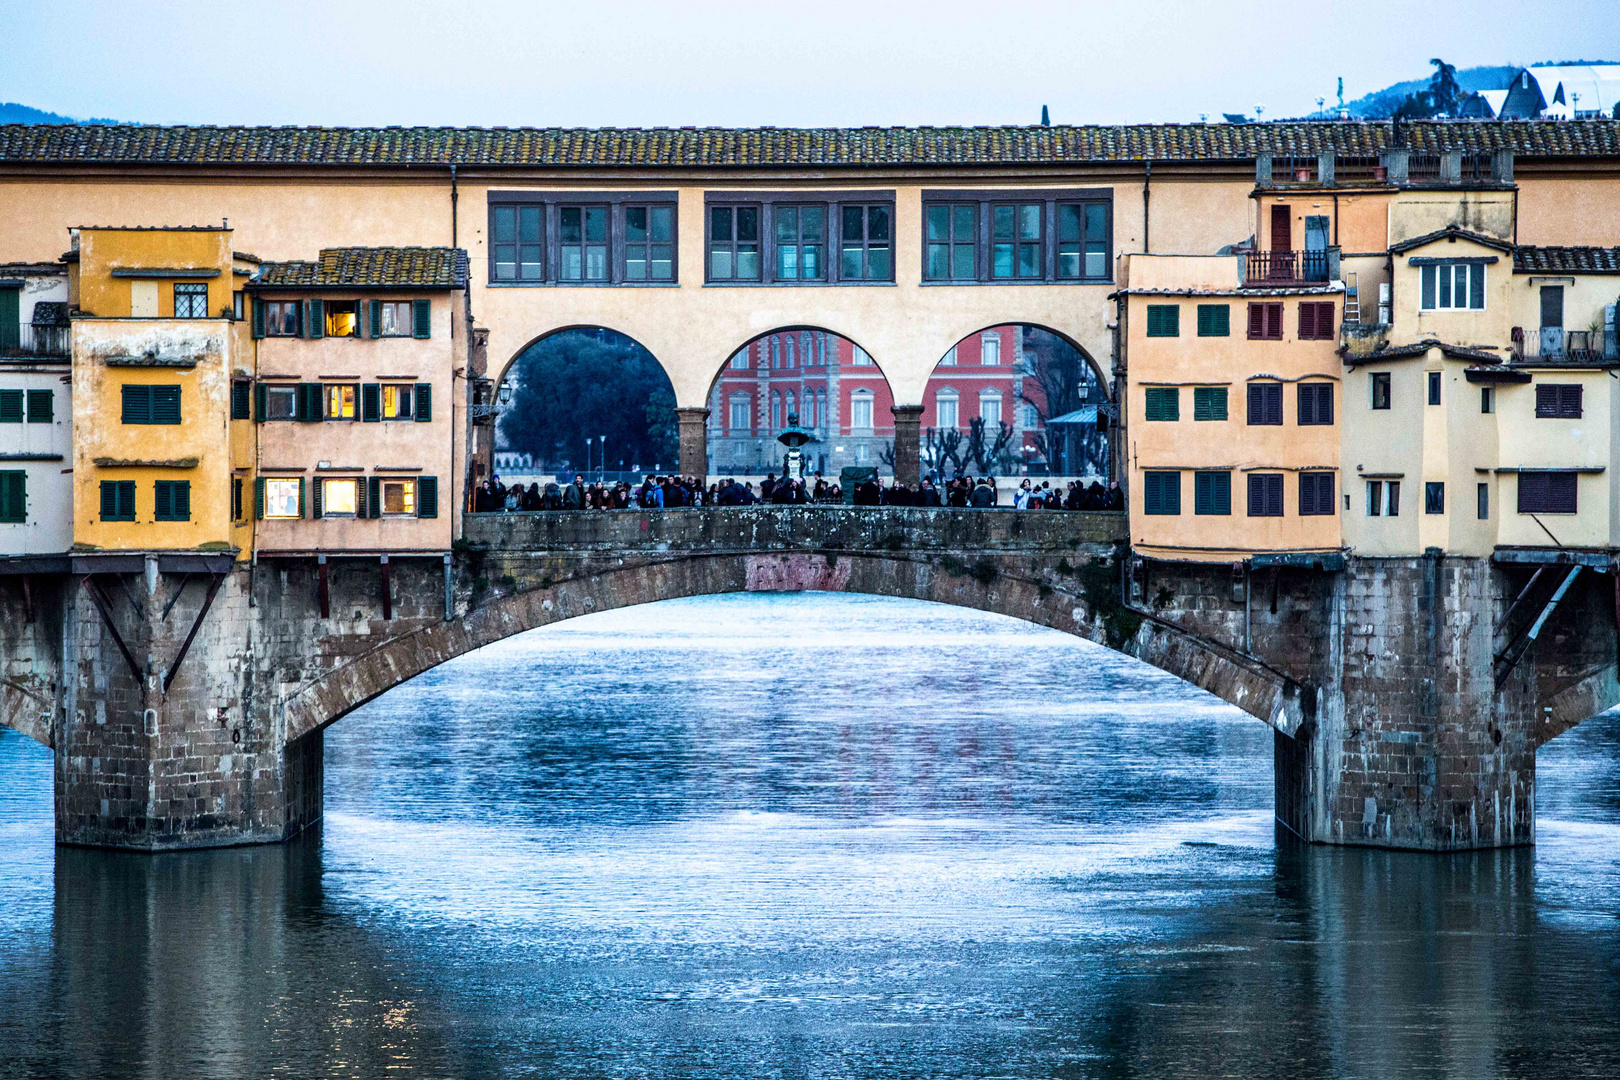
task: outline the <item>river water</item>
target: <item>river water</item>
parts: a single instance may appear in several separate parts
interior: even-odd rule
[[[49,752],[0,730],[0,1077],[299,1077],[1443,1077],[1620,1076],[1620,718],[1599,717],[1545,747],[1539,760],[1537,849],[1445,857],[1279,844],[1272,831],[1271,730],[1174,679],[1079,640],[998,617],[904,601],[801,593],[691,599],[596,615],[513,639],[429,672],[328,729],[325,825],[292,845],[151,857],[53,848]]]

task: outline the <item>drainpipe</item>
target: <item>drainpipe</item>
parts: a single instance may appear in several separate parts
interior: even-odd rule
[[[1144,209],[1143,251],[1144,255],[1150,252],[1150,216],[1149,211],[1151,176],[1151,160],[1144,163],[1143,205]]]
[[[458,247],[457,212],[458,195],[457,176],[457,166],[453,163],[449,166],[451,187],[450,197],[452,214],[452,248]]]

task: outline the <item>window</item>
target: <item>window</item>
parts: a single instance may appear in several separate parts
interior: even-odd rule
[[[1537,418],[1579,419],[1582,415],[1582,386],[1578,384],[1537,384],[1536,389],[1536,401],[1535,414]]]
[[[1248,304],[1248,338],[1255,340],[1281,340],[1283,336],[1283,304],[1279,302],[1257,302]]]
[[[1316,516],[1331,515],[1335,513],[1335,493],[1334,474],[1330,472],[1315,471],[1299,473],[1299,515],[1304,516]]]
[[[1248,478],[1248,517],[1279,517],[1283,515],[1283,475],[1270,473],[1249,473]]]
[[[1226,421],[1228,417],[1228,393],[1225,387],[1204,388],[1193,389],[1194,421]]]
[[[1229,304],[1199,304],[1197,308],[1197,337],[1229,337]]]
[[[1109,189],[1043,189],[1039,191],[934,189],[923,191],[924,234],[922,276],[926,282],[995,281],[1023,281],[1104,282],[1111,278],[1112,202]]]
[[[782,427],[781,396],[779,392],[772,390],[769,401],[769,426],[773,431]]]
[[[988,432],[992,433],[998,431],[1002,421],[1002,397],[998,390],[982,390],[979,396],[980,416]]]
[[[24,420],[24,404],[25,398],[23,390],[0,390],[0,423],[14,423],[21,424]]]
[[[1279,425],[1283,424],[1282,389],[1281,383],[1250,383],[1247,389],[1247,421],[1249,425]]]
[[[779,206],[774,209],[775,237],[775,277],[779,280],[819,280],[825,276],[824,259],[826,235],[825,226],[826,209],[822,206]]]
[[[1001,358],[1001,337],[999,333],[985,333],[981,338],[981,347],[980,362],[981,366],[999,366]]]
[[[624,212],[625,250],[623,278],[627,281],[655,281],[668,282],[674,280],[674,208],[667,206],[626,206]]]
[[[959,425],[959,418],[958,409],[959,401],[957,392],[953,389],[945,388],[936,393],[936,426],[941,429],[956,429]]]
[[[1300,383],[1297,387],[1298,424],[1302,426],[1320,426],[1333,424],[1333,383]]]
[[[1300,302],[1299,307],[1299,325],[1298,336],[1299,340],[1332,340],[1335,335],[1335,302]]]
[[[730,367],[734,370],[747,370],[749,366],[747,351],[743,350],[734,355],[730,363]]]
[[[26,523],[26,472],[22,470],[0,470],[0,523]]]
[[[246,380],[237,380],[232,382],[230,402],[230,420],[246,420],[251,418],[252,384]]]
[[[1084,203],[1060,203],[1057,208],[1058,235],[1057,276],[1061,279],[1104,279],[1108,277],[1108,245],[1109,205],[1101,202]]]
[[[1494,414],[1494,387],[1484,386],[1481,389],[1481,414]]]
[[[1366,514],[1370,517],[1381,517],[1383,497],[1383,481],[1369,480],[1366,484]]]
[[[1195,515],[1229,516],[1231,512],[1231,474],[1227,471],[1211,471],[1207,472],[1195,472]]]
[[[1156,516],[1178,516],[1180,512],[1180,473],[1175,471],[1145,471],[1143,475],[1143,505],[1145,514]]]
[[[976,206],[972,204],[932,204],[925,209],[926,232],[925,277],[929,280],[971,280],[977,277],[976,237]]]
[[[561,206],[558,211],[559,245],[559,280],[572,281],[604,282],[608,280],[608,206]]]
[[[746,432],[751,430],[751,418],[750,401],[748,395],[734,395],[730,401],[730,409],[729,428],[734,432]]]
[[[841,207],[840,256],[840,276],[842,280],[870,280],[887,281],[892,279],[892,247],[891,225],[893,209],[889,204],[867,206],[847,205]]]
[[[1425,482],[1425,513],[1429,515],[1439,515],[1445,513],[1445,486],[1443,482]]]
[[[1043,203],[1020,203],[995,205],[991,209],[991,272],[993,278],[1013,278],[1036,279],[1043,277]]]
[[[1489,484],[1481,482],[1477,484],[1477,516],[1479,520],[1489,520]]]
[[[174,318],[179,319],[201,319],[207,317],[208,288],[206,284],[178,283],[174,287]]]
[[[1018,421],[1021,428],[1025,430],[1034,429],[1040,423],[1036,407],[1031,402],[1021,402],[1017,408]]]
[[[323,417],[328,420],[357,420],[357,405],[358,387],[354,384],[328,384],[321,387],[323,399]]]
[[[497,205],[491,207],[491,279],[495,281],[542,281],[543,223],[544,205]]]
[[[1371,395],[1371,408],[1375,410],[1387,410],[1391,408],[1391,374],[1387,372],[1371,373],[1370,379]]]
[[[244,518],[243,495],[243,478],[239,476],[233,476],[231,480],[231,514],[233,522],[240,522]]]
[[[266,519],[301,519],[303,515],[303,488],[304,482],[302,478],[259,478],[259,517]]]
[[[100,481],[100,520],[105,521],[135,521],[135,481]]]
[[[410,384],[384,384],[381,388],[381,415],[384,420],[408,420],[412,418],[415,386]]]
[[[416,516],[417,508],[417,481],[411,478],[393,479],[383,478],[380,483],[380,501],[381,517],[401,517]]]
[[[260,384],[261,400],[260,420],[297,420],[297,409],[299,392],[297,384],[272,385]]]
[[[715,206],[710,208],[709,273],[710,280],[758,280],[760,276],[759,208],[755,206]]]
[[[873,397],[868,391],[858,391],[851,395],[851,429],[870,430],[873,426]]]
[[[1179,337],[1179,305],[1147,305],[1147,337]]]
[[[180,386],[128,385],[122,387],[122,423],[133,425],[177,425],[181,423]]]
[[[330,517],[357,517],[359,501],[358,493],[359,481],[351,478],[318,480],[319,494],[316,500],[317,506],[316,510],[317,516]]]
[[[851,362],[852,366],[872,366],[873,362],[869,354],[866,353],[859,345],[853,347],[852,359]]]
[[[298,336],[300,331],[300,310],[302,306],[301,301],[269,301],[260,303],[265,314],[265,324],[264,331],[267,336]]]
[[[1439,262],[1421,266],[1421,307],[1425,310],[1482,310],[1484,306],[1485,264],[1478,262]]]
[[[51,423],[54,419],[54,398],[52,389],[31,389],[27,391],[27,423]]]
[[[946,367],[954,367],[958,365],[958,347],[953,345],[945,354],[939,362],[939,366]]]
[[[1442,373],[1438,371],[1431,371],[1426,373],[1427,387],[1427,401],[1429,406],[1437,406],[1441,404]]]
[[[154,485],[154,521],[190,521],[189,506],[189,481],[156,481]]]
[[[242,321],[245,316],[245,293],[241,290],[235,290],[232,296],[232,318],[237,321]]]
[[[1387,492],[1386,511],[1386,516],[1393,517],[1399,516],[1401,482],[1395,481],[1389,481],[1386,485]]]
[[[1144,391],[1144,419],[1151,422],[1179,420],[1179,392],[1177,388],[1148,387]]]
[[[1572,472],[1532,471],[1521,471],[1518,475],[1517,511],[1522,514],[1577,514],[1577,474]]]

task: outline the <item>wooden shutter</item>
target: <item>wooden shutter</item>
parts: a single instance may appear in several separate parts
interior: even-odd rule
[[[1560,387],[1559,415],[1564,418],[1580,419],[1582,415],[1582,386],[1578,384],[1569,384]]]
[[[1266,318],[1266,338],[1270,340],[1281,340],[1283,336],[1283,306],[1281,302],[1265,304]]]
[[[154,519],[159,520],[168,520],[172,518],[172,482],[159,481],[154,484]]]
[[[1316,304],[1311,302],[1300,302],[1298,309],[1298,339],[1303,340],[1311,340],[1317,338],[1316,321]]]
[[[1283,516],[1283,476],[1279,474],[1273,474],[1265,477],[1266,501],[1268,516]]]
[[[426,339],[431,337],[431,301],[426,299],[413,300],[413,337],[420,339]]]
[[[301,520],[305,515],[305,480],[301,476],[298,480],[298,516]]]
[[[1318,339],[1330,340],[1334,337],[1336,320],[1336,302],[1329,301],[1317,303],[1316,326]]]
[[[311,519],[321,519],[323,510],[323,500],[324,478],[317,477],[312,481],[311,500]]]
[[[367,479],[368,490],[367,495],[367,502],[370,518],[379,518],[381,513],[381,502],[380,477],[373,476]]]
[[[319,298],[307,300],[304,305],[305,311],[304,329],[308,338],[316,339],[324,337],[324,301]]]
[[[115,520],[117,516],[117,482],[111,481],[101,481],[100,486],[100,516],[103,521]],[[1523,482],[1521,474],[1521,503],[1523,500]]]
[[[259,298],[255,296],[252,300],[252,338],[261,339],[266,336],[266,304]]]
[[[23,523],[26,519],[26,472],[21,470],[9,470],[0,473],[0,520],[9,523]]]
[[[432,418],[432,385],[427,383],[417,383],[414,389],[414,418],[416,422],[430,422]]]
[[[258,476],[255,480],[255,518],[263,521],[265,514],[265,478]]]
[[[369,327],[369,336],[374,339],[380,338],[382,334],[382,300],[370,300],[365,302],[367,308]]]
[[[20,390],[0,390],[0,423],[22,423],[24,419],[24,392]]]
[[[49,423],[53,421],[54,395],[52,389],[29,389],[27,393],[27,422],[32,423]]]
[[[172,484],[173,493],[172,497],[174,514],[177,520],[190,521],[189,506],[189,495],[190,481],[179,481]]]
[[[1271,247],[1273,251],[1285,252],[1292,250],[1291,221],[1291,207],[1287,205],[1272,205],[1271,210]]]
[[[151,386],[151,424],[179,425],[181,421],[181,386]]]
[[[1548,475],[1548,513],[1573,514],[1577,512],[1577,487],[1578,475],[1574,473],[1553,473]]]
[[[152,422],[152,390],[151,386],[126,384],[121,388],[122,396],[122,408],[121,421],[125,424],[148,424]],[[0,409],[3,409],[3,398],[0,398]]]
[[[377,383],[362,384],[361,390],[362,422],[379,422],[381,418],[381,385]]]
[[[1265,304],[1251,302],[1248,306],[1248,338],[1253,339],[1263,339],[1265,335]]]
[[[417,517],[422,518],[436,518],[438,514],[438,501],[437,478],[433,476],[422,476],[417,478]]]
[[[368,485],[366,477],[358,477],[355,481],[355,518],[360,519],[368,517],[367,505],[367,489]]]
[[[251,412],[250,400],[251,396],[251,384],[244,380],[240,380],[232,382],[231,395],[231,405],[230,420],[245,420],[250,418]]]
[[[323,385],[318,383],[298,383],[295,392],[295,412],[297,420],[305,422],[318,422],[324,419]]]

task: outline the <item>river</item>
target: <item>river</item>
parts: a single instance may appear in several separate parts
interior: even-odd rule
[[[1595,718],[1540,751],[1537,848],[1451,857],[1295,846],[1273,836],[1270,729],[1166,675],[1068,636],[988,615],[906,601],[802,593],[688,599],[595,615],[512,639],[441,667],[393,691],[327,730],[325,824],[294,844],[153,857],[53,847],[50,753],[11,731],[0,731],[0,1077],[604,1077],[711,1078],[1620,1076],[1620,716]]]

